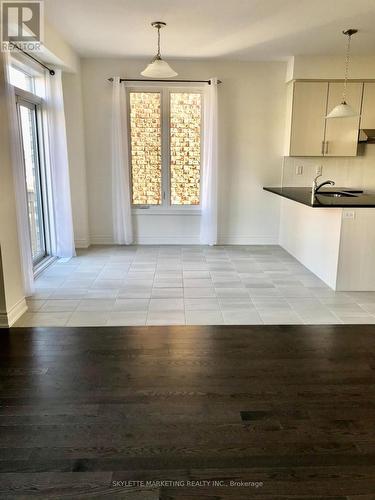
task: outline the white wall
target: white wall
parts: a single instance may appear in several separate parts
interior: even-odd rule
[[[285,63],[275,62],[258,63],[215,61],[172,61],[172,65],[178,71],[180,79],[207,79],[215,75],[223,81],[219,91],[220,122],[219,179],[219,230],[221,243],[263,243],[278,243],[279,199],[275,197],[271,199],[261,190],[264,185],[276,185],[280,183],[284,120],[285,116]],[[111,85],[106,79],[115,75],[137,79],[148,61],[112,59],[98,59],[91,58],[82,60],[82,86],[83,90],[90,238],[92,243],[112,243],[110,147]],[[136,233],[139,242],[150,243],[197,243],[199,232],[199,216],[151,216],[145,215],[135,216]]]
[[[1,122],[0,131],[0,256],[1,260],[0,269],[0,326],[7,326],[16,320],[19,315],[23,313],[26,309],[20,263],[20,257],[18,243],[15,191],[14,190],[11,156],[10,139],[10,135],[4,73],[3,56],[0,51],[0,118]]]

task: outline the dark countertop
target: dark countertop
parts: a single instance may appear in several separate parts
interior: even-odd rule
[[[328,189],[322,188],[321,193],[328,192],[347,191],[358,194],[357,196],[349,197],[329,197],[322,194],[317,194],[315,197],[314,203],[311,203],[311,187],[264,187],[263,189],[270,192],[305,205],[310,207],[319,208],[325,208],[329,207],[334,208],[375,208],[375,193],[369,193],[354,189],[337,187]]]

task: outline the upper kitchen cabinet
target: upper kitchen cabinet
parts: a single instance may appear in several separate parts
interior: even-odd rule
[[[375,83],[364,83],[363,97],[362,114],[360,124],[360,129],[375,129]]]
[[[336,118],[326,119],[326,126],[324,150],[324,156],[357,156],[359,127],[361,108],[363,83],[348,83],[346,100],[355,111],[358,116],[346,118]],[[327,114],[342,100],[343,83],[329,83],[328,95]]]
[[[348,83],[347,96],[348,103],[354,108],[358,116],[351,118],[326,119],[326,114],[342,100],[343,82],[305,81],[294,81],[288,85],[287,104],[287,125],[286,148],[285,155],[290,156],[310,156],[314,157],[331,156],[357,156],[359,125],[359,117],[361,110],[363,83]]]
[[[321,156],[323,153],[323,146],[325,130],[325,117],[327,104],[328,82],[295,82],[289,89],[292,93],[290,97],[292,101],[292,108],[290,128],[288,156]]]

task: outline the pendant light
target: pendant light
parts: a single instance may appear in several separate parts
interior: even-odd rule
[[[158,21],[156,22],[152,22],[151,25],[158,30],[158,51],[156,55],[141,74],[142,75],[149,78],[170,78],[178,75],[173,69],[172,69],[168,63],[161,58],[160,47],[160,29],[166,26],[166,23]]]
[[[330,113],[325,118],[340,118],[353,117],[358,116],[358,113],[346,102],[347,86],[350,58],[350,49],[351,37],[359,31],[356,29],[349,29],[342,32],[348,37],[346,54],[345,65],[345,74],[344,85],[341,103],[332,109]]]

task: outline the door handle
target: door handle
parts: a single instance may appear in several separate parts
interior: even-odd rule
[[[329,142],[327,140],[326,143],[325,154],[328,154],[328,146]]]

